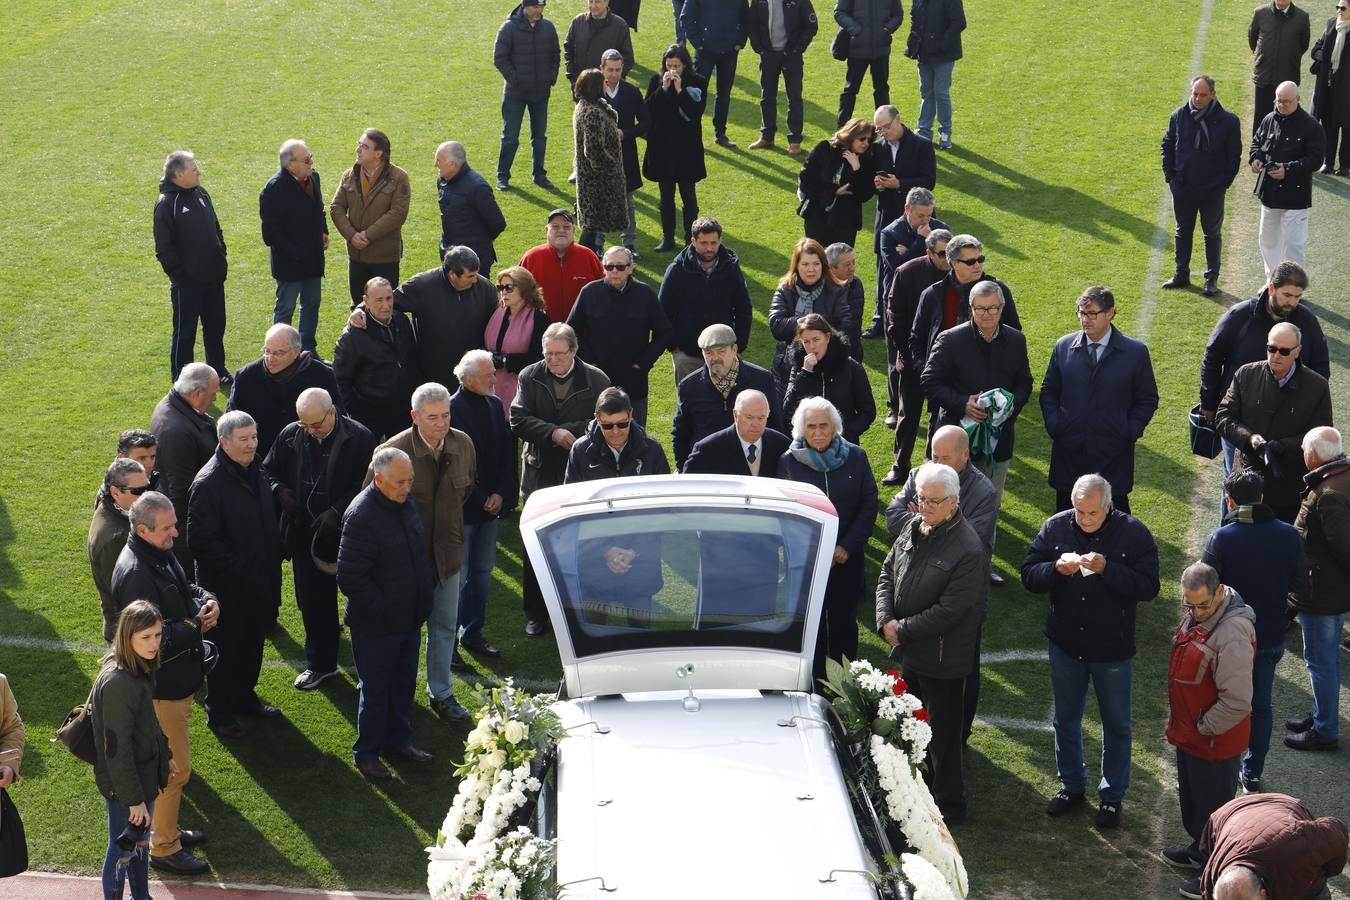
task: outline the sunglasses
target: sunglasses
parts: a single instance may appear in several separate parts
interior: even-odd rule
[[[630,428],[631,420],[627,420],[619,422],[598,423],[601,428],[605,431],[610,431],[615,429],[626,430]]]
[[[627,269],[631,266],[628,264],[604,264],[603,269],[607,271],[622,271]]]
[[[503,283],[496,286],[498,293],[508,293],[513,291],[516,289],[516,285],[512,283]]]
[[[1281,356],[1287,357],[1291,355],[1298,347],[1276,347],[1278,346],[1268,344],[1266,347],[1266,351],[1268,354],[1277,353]]]
[[[983,254],[969,259],[956,259],[955,262],[969,266],[973,266],[976,264],[981,264],[985,262],[986,258]]]
[[[148,484],[140,487],[130,487],[118,486],[120,490],[125,491],[137,496],[140,496],[152,489]]]

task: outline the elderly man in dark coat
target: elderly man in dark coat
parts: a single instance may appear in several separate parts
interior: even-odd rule
[[[1238,450],[1234,470],[1251,469],[1261,473],[1265,482],[1264,501],[1281,520],[1292,523],[1298,512],[1307,471],[1300,447],[1305,435],[1315,427],[1332,425],[1332,406],[1327,379],[1300,363],[1301,331],[1291,323],[1281,322],[1268,332],[1266,360],[1241,366],[1234,375],[1215,418],[1217,431]]]
[[[1273,108],[1277,86],[1284,81],[1291,81],[1297,85],[1301,76],[1301,61],[1310,44],[1311,26],[1309,14],[1289,0],[1275,0],[1254,8],[1248,31],[1248,42],[1253,54],[1253,79],[1255,90],[1253,132],[1259,127],[1263,119]]]
[[[302,349],[302,334],[288,324],[278,323],[268,329],[260,358],[240,367],[235,374],[235,380],[226,411],[239,409],[249,413],[258,424],[259,456],[265,457],[279,433],[289,424],[295,421],[295,404],[301,393],[310,388],[323,388],[341,408],[342,402],[333,368],[314,352]]]
[[[1115,507],[1129,514],[1128,496],[1134,480],[1134,448],[1157,409],[1160,400],[1147,346],[1125,335],[1112,324],[1115,313],[1114,295],[1107,287],[1090,286],[1077,299],[1077,314],[1082,328],[1059,339],[1053,349],[1040,394],[1040,407],[1052,445],[1048,480],[1057,493],[1056,508],[1060,511],[1071,508],[1069,493],[1079,476],[1095,472],[1110,481]]]
[[[677,469],[682,468],[694,445],[704,438],[732,424],[734,406],[739,395],[746,390],[756,390],[768,398],[770,408],[767,423],[769,428],[783,433],[784,421],[781,405],[772,373],[738,356],[737,336],[730,326],[717,324],[705,327],[697,338],[706,363],[681,381],[677,389],[677,404],[672,424],[672,447]]]
[[[971,292],[977,284],[987,281],[996,284],[1005,304],[1001,317],[1002,323],[1020,331],[1022,327],[1013,295],[1008,285],[985,271],[983,244],[971,234],[958,234],[949,239],[945,253],[949,269],[940,281],[929,286],[920,296],[910,329],[909,344],[910,358],[916,370],[922,372],[939,333],[969,320]]]
[[[528,108],[530,119],[534,182],[547,189],[555,187],[546,174],[547,123],[549,94],[557,80],[560,61],[560,47],[556,26],[543,16],[545,0],[522,0],[498,30],[493,48],[493,63],[504,79],[502,107],[503,129],[498,161],[496,188],[500,191],[508,190],[512,166],[518,147],[522,120]]]
[[[889,287],[887,279],[891,273],[880,253],[880,232],[901,216],[910,191],[917,186],[933,191],[936,181],[935,153],[931,141],[921,137],[905,125],[897,107],[887,104],[878,107],[872,119],[877,133],[871,150],[875,168],[876,211],[873,229],[873,249],[877,256],[876,310],[867,331],[869,337],[882,337],[884,325],[883,310]]]
[[[441,266],[419,273],[398,286],[394,292],[395,309],[412,314],[417,333],[417,355],[421,380],[442,384],[452,392],[459,386],[452,369],[466,351],[484,347],[484,333],[489,319],[497,307],[497,294],[494,283],[482,273],[483,267],[476,253],[467,246],[452,246],[445,251]]]
[[[1297,83],[1285,80],[1276,88],[1275,109],[1267,114],[1253,134],[1248,159],[1252,171],[1257,174],[1256,192],[1261,202],[1258,242],[1268,280],[1277,266],[1286,259],[1304,265],[1311,204],[1313,176],[1324,160],[1325,134],[1315,118],[1301,107]]]
[[[303,141],[291,139],[283,143],[279,151],[280,167],[258,195],[263,242],[268,246],[271,273],[276,282],[276,301],[272,322],[290,324],[298,299],[300,308],[299,327],[303,350],[316,351],[316,335],[325,263],[324,255],[329,245],[328,219],[319,176],[308,147]]]
[[[719,474],[776,477],[781,456],[787,451],[791,441],[787,435],[768,426],[771,409],[768,398],[759,390],[747,389],[737,393],[732,414],[733,424],[702,439],[695,443],[684,464],[682,471],[688,474]]]
[[[157,467],[161,475],[158,489],[172,500],[182,539],[173,545],[174,553],[186,571],[192,571],[192,555],[187,546],[186,527],[188,520],[188,491],[198,472],[212,456],[218,443],[215,422],[205,411],[215,403],[221,381],[213,368],[203,363],[190,363],[183,368],[170,391],[155,407],[149,429],[155,435],[158,452]]]
[[[465,146],[460,141],[445,141],[436,150],[435,164],[438,171],[437,186],[442,233],[440,239],[438,256],[442,257],[450,247],[458,245],[468,246],[478,255],[481,268],[491,269],[497,258],[493,242],[506,229],[506,220],[486,180],[468,164]]]
[[[929,462],[915,472],[917,515],[903,525],[882,566],[875,593],[876,629],[889,646],[912,693],[923,701],[929,713],[932,739],[927,752],[933,795],[948,825],[963,823],[966,813],[962,751],[965,682],[977,657],[979,628],[987,605],[988,555],[981,541],[960,510],[960,477],[948,466]]]
[[[197,582],[216,596],[221,606],[221,621],[214,637],[221,657],[209,677],[206,704],[209,726],[221,739],[234,740],[247,735],[236,716],[277,717],[282,711],[258,698],[256,692],[266,631],[275,623],[280,605],[282,543],[275,500],[257,454],[257,425],[246,412],[226,412],[218,422],[219,447],[191,485],[189,504],[189,535],[197,571]]]
[[[263,471],[281,511],[281,537],[292,561],[296,599],[304,624],[306,668],[294,681],[295,688],[305,691],[316,689],[322,681],[336,674],[340,631],[337,616],[337,585],[332,567],[335,561],[343,513],[358,491],[376,443],[369,430],[337,409],[330,394],[322,388],[309,388],[300,395],[294,406],[298,420],[285,427],[263,461]]]
[[[1350,6],[1343,2],[1337,2],[1337,15],[1329,19],[1323,34],[1314,49],[1314,61],[1312,70],[1315,75],[1312,114],[1322,125],[1326,143],[1325,160],[1320,172],[1324,174],[1350,175],[1350,98],[1350,55],[1344,51],[1350,33]],[[1338,169],[1335,158],[1338,146],[1340,152]]]
[[[368,283],[361,308],[364,314],[357,320],[356,314],[340,336],[334,352],[333,366],[340,393],[345,398],[349,414],[368,429],[378,439],[393,436],[408,426],[407,410],[410,397],[418,381],[417,336],[406,315],[395,308],[394,292],[386,279],[377,276]]]

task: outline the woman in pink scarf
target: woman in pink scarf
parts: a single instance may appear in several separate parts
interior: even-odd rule
[[[496,280],[499,304],[489,320],[484,333],[484,346],[491,353],[496,370],[496,395],[508,412],[517,389],[518,374],[525,366],[542,359],[542,336],[550,321],[544,311],[544,299],[533,276],[524,267],[514,266],[500,270]]]

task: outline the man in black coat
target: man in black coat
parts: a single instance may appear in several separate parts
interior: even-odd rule
[[[661,445],[636,422],[630,397],[620,388],[611,386],[602,391],[596,401],[594,417],[585,434],[573,444],[569,454],[564,483],[630,476],[670,474],[669,465]]]
[[[753,313],[749,291],[736,253],[722,243],[722,227],[715,219],[701,217],[693,223],[690,244],[677,254],[665,271],[658,296],[673,330],[671,344],[676,385],[702,366],[700,336],[709,325],[720,324],[730,326],[736,339],[735,344],[742,353],[747,348],[752,329]]]
[[[337,615],[337,586],[334,569],[343,513],[360,490],[376,441],[367,428],[340,412],[328,391],[317,387],[301,392],[294,406],[298,420],[285,427],[263,461],[262,468],[281,513],[280,523],[281,539],[292,562],[296,600],[304,623],[306,668],[293,683],[301,691],[315,690],[324,679],[336,674],[340,630]]]
[[[1103,286],[1092,286],[1083,291],[1076,304],[1081,329],[1057,340],[1042,385],[1040,404],[1047,433],[1052,443],[1048,481],[1056,491],[1057,511],[1071,508],[1070,490],[1080,476],[1096,472],[1109,481],[1116,509],[1130,513],[1128,497],[1134,478],[1134,448],[1158,408],[1159,398],[1148,346],[1123,334],[1112,323],[1115,313],[1114,294]]]
[[[172,551],[178,533],[173,504],[166,495],[151,490],[135,501],[129,513],[131,532],[113,570],[110,589],[118,614],[134,600],[148,600],[160,611],[163,621],[160,651],[162,661],[155,678],[154,708],[178,770],[156,797],[152,823],[151,866],[180,874],[202,874],[209,866],[184,848],[201,844],[207,839],[202,831],[180,829],[178,819],[183,789],[191,775],[189,724],[194,696],[204,680],[202,636],[212,631],[219,619],[220,607],[214,595],[190,581]]]
[[[431,381],[442,384],[452,392],[459,386],[452,369],[468,350],[484,347],[484,333],[488,320],[497,307],[497,293],[493,282],[481,274],[481,264],[476,253],[467,246],[452,246],[445,251],[441,267],[422,272],[405,281],[393,293],[395,309],[412,315],[417,330],[417,355],[420,382]]]
[[[878,258],[881,275],[880,285],[889,286],[899,268],[912,259],[923,256],[927,253],[926,240],[933,230],[947,230],[947,224],[934,216],[935,198],[929,188],[915,187],[908,191],[902,213],[883,227],[877,236]],[[899,390],[899,373],[893,367],[888,380],[888,419],[893,419],[896,414]],[[887,333],[887,359],[893,359],[897,348],[893,346]],[[879,310],[881,297],[885,294],[878,294]]]
[[[1189,287],[1189,270],[1195,221],[1198,212],[1204,237],[1206,264],[1203,294],[1210,297],[1216,292],[1222,253],[1222,231],[1225,197],[1240,167],[1242,146],[1239,121],[1235,115],[1223,108],[1216,96],[1213,77],[1202,75],[1192,79],[1189,101],[1172,113],[1161,146],[1162,165],[1165,181],[1170,187],[1176,221],[1174,275],[1161,286],[1166,289]]]
[[[733,424],[734,405],[739,394],[747,390],[758,391],[768,398],[770,406],[767,423],[769,428],[784,432],[784,419],[772,373],[739,357],[736,333],[727,325],[709,325],[698,338],[705,364],[681,381],[677,389],[677,405],[672,424],[672,447],[677,469],[682,469],[695,444],[704,438]]]
[[[512,165],[518,148],[522,120],[528,108],[530,119],[534,182],[549,190],[555,187],[547,176],[545,167],[549,94],[558,77],[560,61],[560,45],[555,25],[543,16],[545,0],[522,0],[499,29],[494,44],[493,63],[504,79],[502,107],[503,129],[497,171],[497,191],[509,190]]]
[[[845,82],[839,100],[837,126],[842,127],[852,116],[864,73],[871,68],[874,104],[878,107],[889,104],[889,75],[892,35],[903,24],[904,12],[901,0],[836,0],[834,18],[847,38]]]
[[[416,503],[407,502],[412,491],[413,465],[407,454],[395,447],[377,451],[371,464],[374,474],[373,482],[360,492],[344,514],[337,566],[337,581],[347,600],[345,620],[349,630],[359,681],[357,738],[352,748],[356,769],[369,780],[389,780],[393,776],[378,757],[397,756],[418,763],[430,763],[432,755],[412,745],[411,709],[416,686],[422,627],[431,612],[436,577]]]
[[[284,142],[279,151],[280,169],[266,184],[258,197],[263,243],[268,246],[271,273],[276,282],[276,302],[272,322],[291,324],[298,299],[300,307],[299,326],[303,350],[316,351],[316,335],[325,263],[324,255],[329,243],[328,220],[318,172],[314,168],[311,152],[303,141],[295,139]]]
[[[632,277],[634,265],[631,252],[620,246],[610,248],[602,259],[606,277],[583,287],[566,321],[577,333],[580,359],[601,369],[609,378],[612,385],[623,388],[632,403],[634,417],[639,425],[645,426],[647,418],[648,380],[650,371],[669,343],[670,326],[656,293],[649,285]]]
[[[608,49],[616,49],[622,54],[625,61],[625,71],[631,68],[635,59],[627,21],[609,10],[609,0],[588,0],[588,9],[572,18],[563,43],[564,73],[569,85],[574,84],[581,72],[587,69],[600,67],[602,53]]]
[[[378,276],[368,281],[362,304],[364,312],[358,327],[353,321],[344,329],[335,348],[333,367],[340,395],[344,398],[349,414],[367,428],[378,441],[392,436],[407,428],[407,413],[412,393],[418,383],[416,354],[418,346],[412,326],[404,313],[395,309],[394,292],[388,280]]]
[[[322,388],[340,403],[337,381],[332,368],[312,351],[302,349],[302,334],[289,324],[279,323],[269,328],[266,334],[261,357],[237,369],[226,411],[240,409],[250,414],[258,424],[259,455],[265,457],[279,433],[289,424],[295,421],[295,404],[301,393],[310,388]]]
[[[203,363],[188,363],[180,373],[173,387],[154,408],[149,429],[155,435],[157,448],[157,466],[161,474],[159,489],[172,500],[183,539],[173,545],[174,552],[185,571],[193,568],[192,554],[187,546],[188,498],[189,489],[198,472],[212,456],[218,443],[214,419],[206,412],[215,402],[221,382],[214,369]]]
[[[677,17],[677,34],[681,29],[695,49],[694,70],[710,84],[716,71],[716,90],[713,106],[713,120],[716,144],[726,148],[735,148],[736,144],[729,139],[726,132],[732,88],[734,83],[739,52],[746,44],[749,7],[745,0],[682,0],[683,6]]]
[[[905,126],[898,109],[890,104],[878,107],[873,119],[877,137],[871,149],[875,167],[874,185],[877,199],[874,226],[874,252],[877,256],[876,310],[867,331],[867,337],[880,337],[883,333],[883,308],[893,270],[887,268],[881,253],[880,237],[882,230],[903,215],[905,203],[912,189],[918,187],[933,191],[936,181],[935,152],[931,142]]]
[[[818,31],[818,20],[811,0],[752,0],[745,30],[753,50],[760,55],[760,89],[761,137],[749,145],[750,149],[773,148],[777,129],[778,85],[781,76],[787,92],[787,122],[788,152],[793,155],[800,155],[804,120],[802,94],[804,54]]]
[[[625,62],[620,52],[611,48],[602,55],[603,98],[616,113],[621,136],[621,146],[626,186],[627,224],[620,237],[621,243],[637,258],[634,246],[637,234],[634,194],[643,184],[636,139],[647,134],[650,116],[649,110],[640,90],[624,78]],[[607,232],[596,231],[595,236],[596,245],[604,246]]]
[[[952,148],[952,109],[950,86],[955,63],[963,55],[961,34],[967,26],[962,0],[914,0],[911,10],[909,35],[904,53],[906,57],[916,60],[921,101],[917,124],[918,134],[932,141],[934,120],[938,121],[938,149],[948,150]]]
[[[1273,0],[1254,9],[1248,31],[1248,41],[1253,54],[1253,78],[1255,93],[1253,133],[1259,128],[1263,119],[1272,109],[1278,84],[1290,80],[1296,85],[1300,82],[1302,58],[1310,43],[1310,19],[1308,13],[1289,0]]]
[[[776,477],[779,459],[792,442],[787,435],[768,426],[770,407],[768,398],[759,390],[747,389],[737,393],[732,413],[733,424],[702,439],[695,443],[681,470],[687,474],[716,474]]]
[[[1253,134],[1248,160],[1253,172],[1257,174],[1257,193],[1262,203],[1258,239],[1267,279],[1281,262],[1287,260],[1303,265],[1312,197],[1312,176],[1322,164],[1325,150],[1325,134],[1320,124],[1299,105],[1298,85],[1292,81],[1284,81],[1276,89],[1274,110],[1265,116]]]
[[[917,371],[922,372],[939,333],[970,320],[970,294],[977,283],[989,281],[998,287],[1005,305],[1001,315],[1001,323],[1021,331],[1020,320],[1012,293],[1007,284],[984,271],[985,258],[981,242],[970,234],[958,234],[950,239],[945,250],[949,269],[942,280],[930,286],[920,296],[910,330],[909,343],[910,359]]]
[[[215,638],[221,657],[208,679],[207,707],[209,727],[222,739],[233,740],[247,735],[236,717],[242,715],[271,718],[281,715],[281,710],[262,701],[256,693],[266,632],[275,624],[280,605],[282,544],[275,501],[257,455],[257,425],[245,411],[226,412],[218,422],[219,447],[194,481],[189,494],[189,534],[199,583],[217,597],[222,607],[221,623]]]
[[[469,166],[464,145],[457,141],[448,141],[441,144],[436,151],[435,164],[438,171],[437,186],[442,233],[440,239],[438,256],[442,257],[450,247],[458,245],[469,246],[478,257],[482,268],[491,269],[497,258],[493,242],[506,229],[506,221],[486,180]]]
[[[209,195],[200,185],[200,170],[193,153],[179,150],[167,156],[153,219],[156,257],[169,280],[172,309],[171,377],[176,379],[184,366],[192,361],[198,321],[201,321],[206,361],[228,385],[231,376],[226,367],[223,342],[226,323],[224,288],[228,268],[223,234]]]

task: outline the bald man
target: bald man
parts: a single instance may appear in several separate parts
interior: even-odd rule
[[[1322,163],[1325,150],[1325,133],[1316,119],[1301,107],[1298,85],[1293,81],[1284,81],[1275,90],[1274,109],[1265,115],[1253,134],[1248,161],[1257,178],[1256,192],[1261,202],[1259,245],[1267,280],[1282,261],[1289,260],[1304,266],[1312,193],[1312,177]]]
[[[733,424],[702,439],[694,445],[682,471],[689,474],[754,475],[776,477],[778,460],[788,448],[790,440],[785,434],[768,427],[770,405],[766,395],[758,390],[748,389],[737,395],[733,410]]]
[[[258,424],[259,457],[265,457],[281,430],[295,420],[295,404],[301,393],[310,388],[323,388],[341,409],[342,403],[333,369],[312,350],[304,349],[303,334],[289,324],[279,323],[271,326],[266,333],[260,357],[237,369],[226,411],[241,410],[249,413]]]

